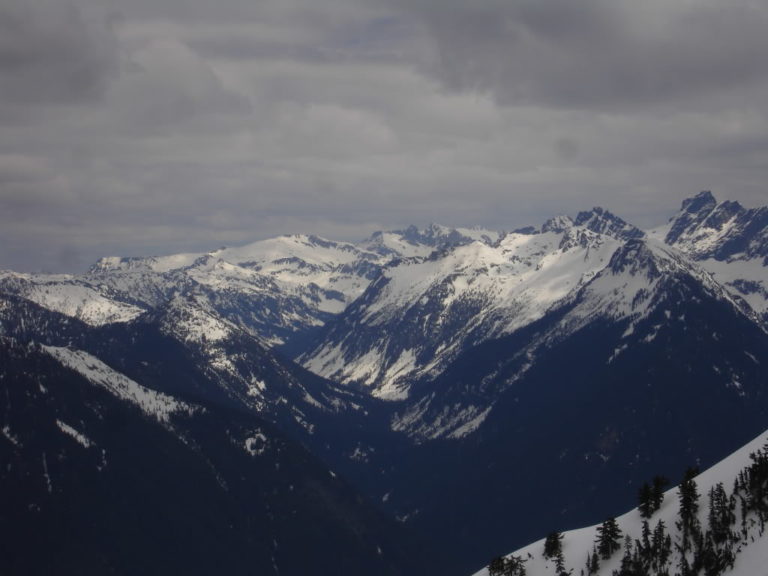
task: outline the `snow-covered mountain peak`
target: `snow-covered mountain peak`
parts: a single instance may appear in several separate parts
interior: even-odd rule
[[[551,232],[561,233],[566,231],[573,227],[574,223],[570,217],[566,215],[560,215],[549,219],[542,225],[541,230],[542,233]]]
[[[606,267],[579,291],[574,293],[563,302],[570,300],[576,304],[564,318],[558,331],[558,338],[570,334],[598,318],[605,318],[614,321],[630,318],[634,324],[661,308],[673,307],[679,304],[678,299],[698,298],[697,294],[704,294],[717,300],[728,302],[738,314],[745,313],[751,320],[756,321],[754,315],[739,304],[709,273],[687,259],[675,249],[655,240],[637,239],[628,241],[617,248]]]
[[[392,259],[411,258],[422,258],[430,256],[434,251],[443,252],[456,246],[460,246],[476,241],[482,242],[490,245],[496,243],[505,235],[501,232],[478,227],[468,228],[455,228],[433,223],[424,228],[420,228],[414,225],[402,230],[384,231],[375,232],[367,239],[357,245],[358,247]]]
[[[87,275],[98,276],[124,272],[145,272],[164,273],[185,268],[194,264],[205,253],[182,253],[164,256],[132,257],[123,257],[113,256],[101,258],[88,270]]]
[[[434,250],[434,246],[417,244],[412,242],[401,233],[396,231],[377,231],[358,245],[362,248],[391,259],[415,257],[426,257]]]
[[[710,212],[717,204],[717,200],[711,191],[707,190],[704,190],[692,197],[683,200],[681,207],[681,211],[689,214],[706,213]]]
[[[434,223],[430,223],[427,227],[421,229],[413,225],[404,230],[397,231],[403,238],[406,241],[414,245],[424,245],[434,247],[449,245],[455,245],[464,243],[469,239],[456,229]]]
[[[768,207],[748,209],[733,201],[717,202],[710,192],[703,192],[693,198],[684,201],[681,212],[670,222],[665,241],[696,261],[732,293],[740,298],[768,323]]]
[[[594,313],[615,317],[621,317],[631,315],[642,315],[660,280],[669,280],[681,274],[692,274],[692,268],[684,263],[682,258],[671,250],[659,243],[642,240],[630,240],[616,249],[606,267],[584,289],[587,303],[591,300],[593,309],[585,314],[591,317]],[[705,277],[702,272],[698,277]]]
[[[748,258],[768,258],[768,208],[746,209],[737,202],[725,201],[692,214],[688,212],[681,213],[674,221],[666,239],[667,243],[674,245],[697,259],[713,258],[719,260],[742,260]]]
[[[659,245],[640,240],[631,240],[616,250],[610,259],[607,269],[613,277],[624,274],[632,276],[643,276],[651,282],[660,276],[659,260],[668,258],[670,253]]]
[[[600,207],[594,207],[592,210],[579,212],[574,222],[575,225],[584,227],[592,231],[619,239],[623,239],[627,240],[645,237],[645,234],[643,231],[628,223],[619,217]]]
[[[761,209],[748,210],[735,201],[718,202],[710,192],[706,191],[684,201],[680,213],[672,219],[665,241],[670,245],[674,245],[697,258],[713,257],[722,260],[746,253],[751,256],[762,247],[764,252],[768,247],[764,242],[755,242],[755,236],[764,236],[765,228],[768,223],[768,211]]]
[[[679,214],[672,219],[665,241],[669,244],[675,244],[684,236],[689,235],[691,231],[696,229],[707,217],[717,205],[717,201],[710,191],[703,191],[693,197],[683,201]]]
[[[225,248],[218,252],[217,256],[231,263],[261,269],[264,265],[275,262],[294,260],[317,266],[328,266],[333,267],[351,262],[361,257],[374,258],[374,255],[366,255],[353,244],[344,242],[337,242],[325,239],[318,236],[296,234],[276,237],[255,242],[239,247]]]

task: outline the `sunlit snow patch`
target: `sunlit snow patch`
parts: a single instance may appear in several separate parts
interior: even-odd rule
[[[119,398],[136,405],[146,414],[163,423],[168,423],[172,414],[183,412],[188,413],[194,412],[195,408],[168,395],[146,388],[111,368],[95,357],[83,351],[68,348],[48,346],[43,346],[44,350],[63,365],[76,371],[94,384],[103,387]]]
[[[71,437],[84,447],[88,448],[94,445],[94,442],[73,427],[60,420],[56,419],[56,423],[59,429],[66,434]]]
[[[245,439],[244,443],[244,447],[250,456],[257,456],[263,454],[268,446],[267,438],[261,431],[257,431],[252,435]]]

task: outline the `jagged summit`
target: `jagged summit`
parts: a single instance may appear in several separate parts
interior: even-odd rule
[[[672,248],[657,242],[643,239],[633,239],[619,246],[614,252],[607,266],[576,295],[577,306],[567,314],[572,320],[567,322],[570,331],[601,316],[613,319],[630,318],[634,322],[646,317],[661,305],[668,305],[672,301],[688,298],[700,298],[704,296],[729,304],[737,314],[744,312],[751,321],[756,320],[751,311],[741,309],[728,292],[705,271]]]
[[[717,202],[711,192],[705,191],[683,202],[683,206],[679,214],[673,218],[664,242],[679,248],[697,259],[713,259],[723,261],[737,259],[765,258],[768,264],[768,207],[747,209],[737,202],[731,201]]]
[[[645,236],[645,232],[628,223],[619,217],[600,207],[595,207],[590,211],[585,211],[579,212],[574,222],[575,225],[584,227],[595,232],[626,240],[641,238]]]
[[[704,190],[692,197],[686,199],[682,202],[681,211],[691,213],[696,213],[704,211],[711,211],[716,206],[717,201],[712,192],[708,190]]]
[[[595,207],[587,211],[580,211],[575,218],[565,215],[556,216],[547,220],[541,227],[540,232],[545,233],[551,232],[556,233],[563,233],[571,230],[575,227],[583,228],[593,232],[618,239],[625,240],[644,237],[646,233],[625,221],[602,207]],[[517,229],[516,233],[534,233],[536,229],[530,228]]]
[[[687,232],[701,224],[717,205],[717,201],[710,191],[703,191],[693,197],[684,200],[682,204],[680,212],[672,219],[670,228],[665,240],[668,244],[674,244]]]
[[[717,202],[711,192],[705,191],[684,202],[680,213],[672,219],[670,228],[665,239],[667,243],[678,247],[698,259],[712,258],[718,260],[740,259],[761,257],[768,259],[768,207],[748,209],[735,201]]]
[[[420,229],[413,224],[404,230],[399,230],[394,232],[400,233],[406,241],[415,244],[421,243],[435,246],[439,244],[447,243],[464,240],[464,237],[455,229],[436,224],[431,222],[426,228]]]
[[[552,232],[557,233],[562,233],[572,228],[574,224],[573,220],[568,215],[560,215],[549,219],[542,225],[541,230],[542,233]]]
[[[673,246],[697,262],[735,295],[742,299],[745,304],[763,317],[764,322],[768,322],[768,206],[748,209],[737,202],[731,201],[718,202],[710,192],[706,191],[685,201],[679,214],[672,219],[664,239],[667,244]]]

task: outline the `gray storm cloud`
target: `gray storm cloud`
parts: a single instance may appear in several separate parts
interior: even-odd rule
[[[518,0],[465,2],[454,0],[219,0],[0,0],[0,268],[70,270],[108,254],[128,255],[207,249],[283,233],[307,232],[348,239],[360,238],[376,229],[431,222],[506,228],[538,223],[551,215],[602,205],[641,225],[660,224],[683,198],[705,188],[752,205],[768,201],[768,123],[767,4],[751,1]]]
[[[434,55],[425,67],[452,88],[459,90],[488,90],[502,103],[612,109],[660,103],[685,98],[695,102],[700,98],[767,82],[768,62],[763,56],[768,50],[768,4],[742,0],[731,2],[633,2],[626,0],[527,0],[507,2],[472,2],[416,0],[407,4],[434,41]]]
[[[4,0],[0,5],[0,100],[5,103],[72,103],[96,97],[103,91],[111,75],[115,73],[117,61],[117,42],[106,19],[93,22],[75,5],[63,0]]]

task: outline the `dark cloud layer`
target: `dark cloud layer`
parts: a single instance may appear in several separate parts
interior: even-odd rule
[[[502,103],[616,109],[688,99],[695,106],[697,100],[722,91],[739,90],[752,83],[765,83],[768,75],[768,34],[768,4],[741,0],[730,2],[634,2],[627,0],[521,0],[509,2],[475,2],[417,0],[407,3],[435,41],[435,53],[426,68],[455,90],[488,90]]]
[[[3,102],[32,104],[41,103],[74,103],[97,97],[101,94],[108,80],[116,70],[118,45],[107,21],[89,21],[77,6],[65,0],[4,0],[0,5],[0,98]]]
[[[81,269],[103,254],[141,254],[203,249],[285,233],[308,232],[353,239],[379,228],[431,222],[509,228],[541,221],[552,215],[602,205],[642,225],[660,224],[687,196],[705,188],[750,205],[768,202],[768,65],[767,4],[753,1],[501,0],[291,0],[0,0],[0,268],[62,270]]]

